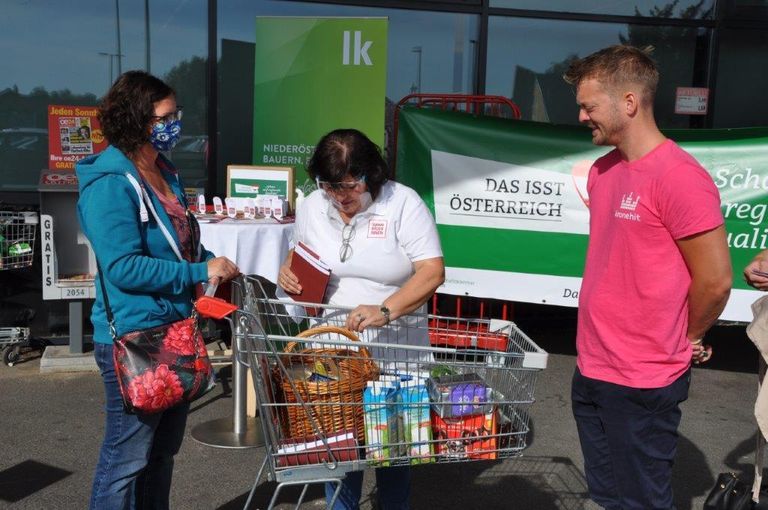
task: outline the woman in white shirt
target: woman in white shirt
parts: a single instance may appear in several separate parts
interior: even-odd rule
[[[332,269],[325,299],[330,304],[355,308],[346,316],[346,327],[357,332],[384,326],[394,320],[418,310],[426,311],[426,301],[444,281],[444,264],[435,222],[426,205],[413,189],[388,179],[389,171],[378,147],[361,132],[353,129],[339,129],[326,134],[318,143],[308,166],[309,175],[317,182],[318,189],[306,198],[297,212],[293,241],[307,243]],[[407,509],[410,490],[410,474],[407,466],[376,469],[380,509]],[[344,482],[334,509],[358,509],[362,483],[362,472],[350,472]],[[289,293],[301,293],[301,283],[290,269],[291,252],[280,270],[278,284]],[[425,327],[421,336],[408,338],[409,343],[429,345]],[[329,499],[333,493],[333,486],[326,485],[326,494]],[[377,341],[388,341],[379,336]]]

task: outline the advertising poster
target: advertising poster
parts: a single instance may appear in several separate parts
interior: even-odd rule
[[[387,18],[322,18],[258,17],[256,23],[255,56],[253,165],[294,166],[296,185],[306,191],[315,184],[308,181],[305,169],[316,143],[322,135],[334,129],[347,127],[359,129],[379,146],[384,146],[384,128],[387,43]]]
[[[48,105],[49,160],[48,169],[55,170],[73,171],[75,163],[80,159],[106,149],[108,144],[102,133],[97,117],[98,107]]]
[[[586,178],[593,161],[611,149],[593,146],[586,128],[516,121],[423,109],[406,108],[400,112],[396,179],[416,189],[434,212],[446,260],[446,283],[438,290],[443,293],[577,307],[588,237],[589,215]],[[734,287],[721,320],[751,321],[750,304],[762,295],[748,287],[740,276],[743,269],[759,251],[768,247],[768,127],[719,130],[669,130],[664,133],[693,155],[709,171],[720,193],[733,265]],[[622,214],[632,214],[637,197],[628,197],[621,203]]]

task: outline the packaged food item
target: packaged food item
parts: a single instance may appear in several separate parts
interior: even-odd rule
[[[435,454],[453,458],[488,459],[496,459],[498,455],[498,428],[495,408],[488,413],[470,416],[454,417],[443,417],[432,411],[432,431],[435,441]]]
[[[371,464],[384,466],[388,466],[392,463],[388,459],[400,456],[398,440],[399,431],[398,416],[399,390],[394,381],[384,380],[386,381],[369,381],[363,394],[363,402],[366,448],[366,458]]]
[[[480,376],[476,374],[459,374],[434,377],[430,378],[428,388],[435,412],[442,417],[453,417],[489,413],[493,406],[487,403],[490,399],[491,390]]]
[[[24,242],[17,242],[13,244],[8,248],[8,256],[19,256],[31,253],[32,249],[28,243]]]
[[[434,462],[432,438],[432,430],[430,420],[430,400],[426,385],[426,378],[414,378],[401,383],[403,436],[403,440],[405,447],[405,454],[411,458],[411,464],[417,464]]]

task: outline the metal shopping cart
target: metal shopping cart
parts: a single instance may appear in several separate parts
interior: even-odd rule
[[[20,211],[0,210],[0,271],[23,269],[31,267],[33,263],[36,235],[39,218],[37,212],[31,211]],[[10,327],[0,327],[0,346],[4,363],[9,366],[13,366],[18,359],[22,348],[29,346],[30,342],[30,331],[28,327],[14,326]]]
[[[501,459],[518,456],[527,445],[529,429],[528,409],[534,401],[534,390],[537,373],[546,367],[548,355],[510,321],[447,318],[417,314],[401,317],[384,327],[354,333],[343,328],[350,309],[324,305],[297,304],[268,297],[258,279],[246,278],[242,307],[230,315],[240,362],[247,365],[251,372],[266,444],[266,455],[244,508],[248,508],[262,476],[278,484],[268,508],[273,508],[281,490],[286,486],[303,485],[297,506],[301,505],[310,484],[330,482],[336,485],[336,498],[346,472],[388,466]],[[465,346],[456,348],[436,347],[432,344]]]

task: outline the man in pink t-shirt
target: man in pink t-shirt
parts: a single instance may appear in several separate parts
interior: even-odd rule
[[[572,403],[585,462],[585,470],[591,498],[607,509],[673,509],[671,476],[681,415],[679,404],[687,398],[691,363],[707,362],[713,351],[701,341],[724,308],[731,288],[731,267],[718,191],[708,173],[693,158],[659,131],[652,112],[659,71],[646,51],[617,44],[574,62],[563,78],[576,87],[580,121],[590,127],[594,144],[616,148],[596,161],[589,173],[590,238],[579,302],[577,344],[577,363],[572,386]]]

